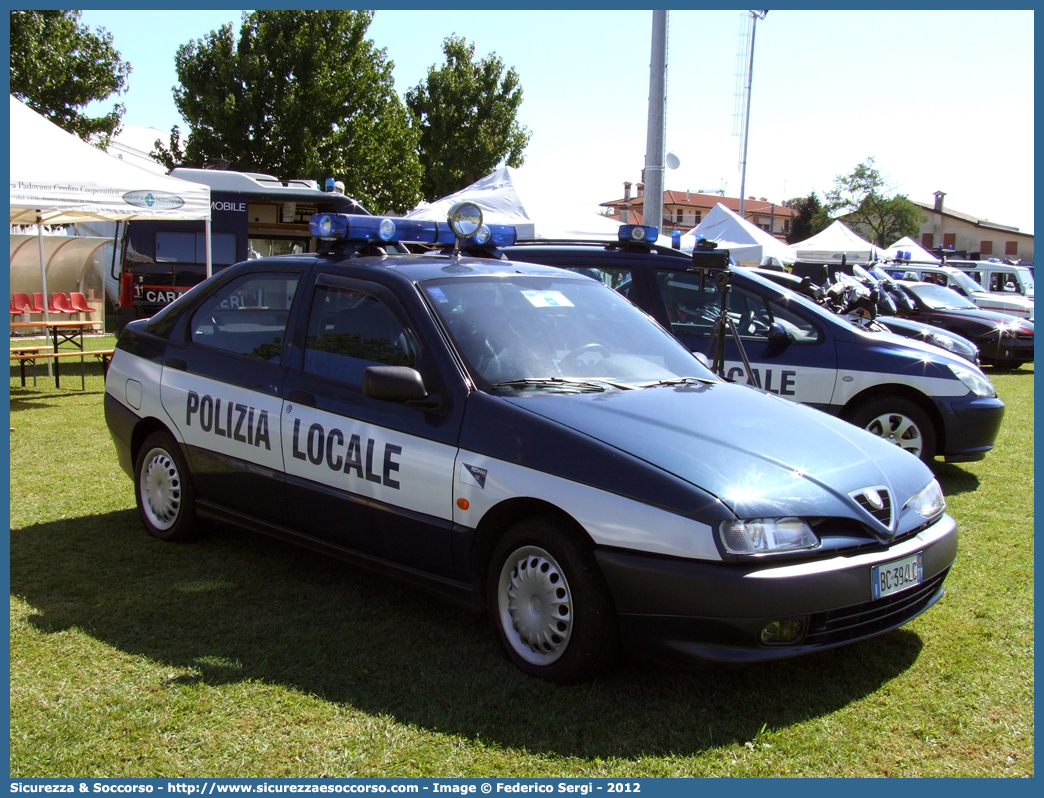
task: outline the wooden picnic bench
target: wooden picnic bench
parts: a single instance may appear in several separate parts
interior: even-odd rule
[[[54,367],[55,387],[60,388],[60,372],[59,363],[61,359],[76,357],[81,358],[81,388],[85,390],[85,371],[84,366],[85,358],[93,356],[99,358],[103,365],[103,371],[107,371],[108,365],[115,349],[87,350],[68,350],[55,352],[48,346],[29,346],[25,347],[11,346],[11,361],[19,361],[22,387],[26,385],[25,364],[29,363],[33,368],[34,387],[36,383],[36,361],[53,361]]]

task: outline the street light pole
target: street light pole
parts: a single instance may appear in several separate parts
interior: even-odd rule
[[[667,10],[653,10],[653,14],[646,159],[645,163],[643,211],[643,224],[656,226],[662,233],[663,219],[664,172],[665,158],[665,87],[666,63]]]
[[[750,13],[752,20],[748,77],[746,93],[747,97],[744,128],[743,147],[743,155],[741,169],[741,186],[739,208],[739,214],[742,219],[744,214],[746,169],[751,97],[751,90],[754,55],[754,46],[756,31],[756,24],[759,19],[764,19],[769,11],[752,11]]]

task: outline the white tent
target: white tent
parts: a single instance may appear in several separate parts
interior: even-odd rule
[[[206,186],[149,172],[111,156],[58,127],[11,95],[10,107],[10,224],[15,225],[38,225],[42,291],[47,295],[42,225],[66,224],[96,220],[121,221],[140,218],[205,220],[208,240],[208,274],[210,270],[209,252],[210,189]]]
[[[620,223],[599,214],[596,207],[570,202],[566,192],[550,185],[538,185],[524,169],[505,166],[459,191],[428,204],[422,204],[405,216],[411,218],[445,222],[448,210],[457,202],[472,201],[483,210],[484,220],[490,223],[515,225],[518,239],[584,239],[617,240]]]
[[[846,263],[865,263],[884,258],[884,250],[861,238],[838,219],[822,232],[804,241],[791,245],[795,260],[816,263],[840,263],[844,256]]]
[[[10,220],[12,224],[62,224],[95,219],[114,221],[142,218],[210,220],[210,192],[207,186],[149,172],[113,157],[56,126],[11,96],[10,121]]]
[[[792,263],[795,259],[790,247],[755,225],[744,219],[723,204],[717,203],[708,213],[698,226],[681,236],[681,251],[692,252],[699,237],[716,242],[719,249],[728,249],[734,261],[761,264],[765,258],[775,258],[785,263]]]
[[[940,260],[909,237],[905,237],[897,241],[886,250],[886,257],[893,260],[901,259],[932,264],[938,264]],[[908,253],[906,256],[900,256],[899,252]]]

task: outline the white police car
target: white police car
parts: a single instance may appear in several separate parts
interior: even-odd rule
[[[958,547],[956,527],[930,470],[915,457],[850,424],[783,399],[719,380],[674,338],[619,294],[582,275],[539,265],[448,255],[364,255],[394,238],[433,242],[453,237],[447,224],[327,215],[312,219],[314,233],[329,241],[318,255],[265,258],[229,267],[150,318],[126,325],[106,377],[105,413],[121,466],[132,477],[141,520],[150,534],[173,542],[192,538],[202,517],[246,527],[411,579],[476,609],[486,607],[509,658],[530,674],[562,682],[583,678],[615,660],[620,644],[661,658],[745,662],[787,657],[869,638],[910,621],[938,601]],[[458,208],[451,221],[456,236],[511,242],[512,230],[482,227],[477,207]]]
[[[1005,408],[989,380],[976,365],[937,347],[908,338],[858,329],[829,311],[745,268],[732,268],[726,307],[745,349],[742,355],[732,336],[727,336],[724,352],[726,379],[741,381],[844,418],[929,461],[940,455],[948,462],[980,460],[994,446]],[[723,289],[715,278],[718,270],[695,265],[706,253],[694,252],[691,256],[655,245],[656,227],[622,226],[620,242],[535,241],[519,242],[502,250],[510,259],[570,268],[615,287],[671,331],[692,351],[707,353],[720,313]],[[744,356],[750,362],[751,376],[746,375]]]

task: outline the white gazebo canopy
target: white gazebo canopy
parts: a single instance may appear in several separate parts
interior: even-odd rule
[[[804,241],[793,244],[791,248],[797,261],[832,264],[840,264],[843,257],[846,263],[857,263],[864,264],[884,258],[884,250],[863,239],[837,219],[827,228],[818,234]]]
[[[11,95],[10,107],[10,223],[15,224],[65,224],[92,220],[121,221],[140,218],[210,220],[210,189],[206,186],[150,172],[111,156],[58,127]]]
[[[719,249],[728,249],[734,261],[738,263],[749,263],[760,264],[767,258],[775,258],[784,263],[792,263],[795,259],[790,247],[755,225],[741,217],[719,202],[708,213],[698,226],[681,236],[681,251],[692,252],[698,239],[702,238],[717,243]]]
[[[405,216],[409,218],[445,222],[448,210],[457,202],[472,201],[482,209],[484,220],[490,223],[515,225],[519,240],[544,239],[580,239],[617,240],[620,223],[599,214],[596,207],[570,202],[568,198],[551,186],[541,186],[523,169],[504,166],[470,185],[452,194],[429,203],[422,204]]]
[[[42,226],[103,220],[116,222],[138,219],[202,220],[206,223],[208,275],[210,271],[210,189],[206,186],[150,172],[111,156],[58,127],[11,95],[10,102],[10,224],[15,225],[37,225],[42,289],[46,299],[48,294]],[[43,319],[48,320],[46,300]]]
[[[903,237],[890,246],[886,251],[886,257],[893,260],[902,259],[917,262],[933,264],[939,264],[940,260],[925,249],[910,237]],[[908,253],[901,256],[899,253]]]

